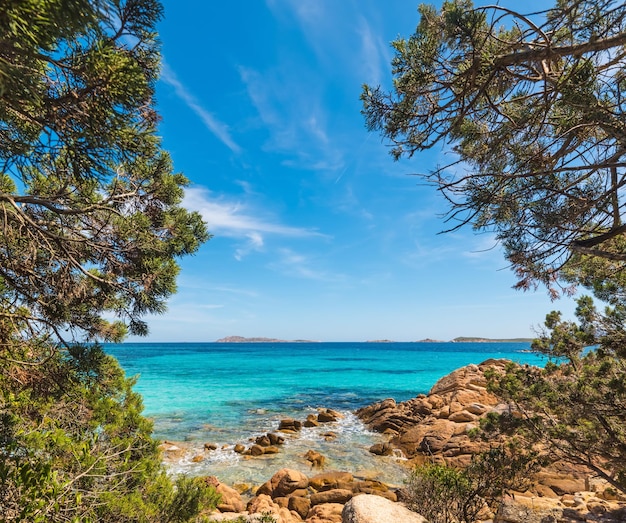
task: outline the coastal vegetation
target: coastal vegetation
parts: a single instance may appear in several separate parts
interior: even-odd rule
[[[547,315],[544,331],[532,347],[552,358],[545,369],[511,366],[504,374],[492,374],[492,390],[505,396],[516,408],[515,415],[494,416],[486,428],[514,433],[525,440],[528,448],[539,448],[550,458],[585,466],[624,494],[626,490],[626,432],[624,426],[626,415],[626,225],[623,220],[626,177],[626,136],[623,131],[626,87],[626,4],[609,0],[558,0],[550,10],[527,14],[502,6],[474,7],[470,0],[445,1],[440,9],[424,4],[419,9],[421,17],[414,35],[394,41],[393,90],[363,86],[363,112],[369,129],[378,132],[392,144],[392,155],[398,159],[440,146],[453,160],[429,173],[417,173],[440,190],[448,203],[448,232],[467,225],[494,236],[517,278],[516,288],[524,290],[545,286],[553,299],[585,289],[607,305],[604,313],[598,312],[589,296],[578,299],[577,322],[563,321],[558,311]]]
[[[98,343],[122,340],[126,334],[147,334],[144,314],[164,312],[166,299],[176,290],[177,258],[194,252],[209,237],[199,215],[180,207],[187,180],[175,171],[155,132],[158,119],[152,95],[159,70],[159,49],[154,28],[163,11],[155,0],[30,0],[0,3],[0,504],[3,522],[118,522],[187,521],[193,519],[203,505],[213,506],[217,495],[201,481],[182,478],[176,484],[165,474],[149,421],[141,416],[142,402],[116,361],[104,353]]]
[[[622,305],[607,309],[604,314],[598,313],[589,297],[581,297],[576,312],[578,323],[563,321],[558,312],[547,315],[545,333],[533,343],[533,349],[561,358],[562,364],[549,363],[544,369],[528,368],[511,365],[505,375],[491,375],[491,390],[514,404],[517,410],[524,414],[520,421],[507,416],[490,423],[489,430],[521,434],[530,442],[539,443],[544,453],[554,460],[560,459],[586,467],[619,491],[626,492],[626,431],[623,423],[626,418],[626,350],[624,324],[626,310]],[[585,350],[592,345],[594,350]]]
[[[510,450],[503,448],[496,448],[474,456],[470,464],[464,469],[454,468],[443,464],[433,463],[418,466],[410,473],[406,483],[408,492],[407,505],[426,518],[429,523],[471,523],[486,518],[481,516],[490,510],[494,510],[504,494],[509,490],[525,491],[530,484],[531,473],[535,470],[536,463],[526,459],[522,456],[514,456]]]

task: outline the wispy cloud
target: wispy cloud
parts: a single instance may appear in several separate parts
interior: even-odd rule
[[[185,194],[185,207],[200,212],[212,231],[218,231],[233,236],[244,236],[253,232],[275,234],[285,236],[297,237],[326,236],[316,231],[311,229],[286,226],[255,214],[246,204],[238,201],[231,201],[224,197],[214,197],[206,188],[187,188]]]
[[[374,85],[379,85],[383,83],[382,79],[387,72],[388,64],[390,59],[386,51],[388,44],[382,39],[380,35],[375,33],[371,26],[363,16],[359,16],[359,23],[357,28],[357,32],[360,38],[361,48],[361,59],[357,62],[362,64],[362,81]]]
[[[503,258],[503,249],[500,242],[496,238],[495,233],[489,232],[488,233],[474,234],[466,240],[468,244],[463,251],[463,256],[469,259],[474,259],[483,262],[489,261],[504,266],[508,266],[508,262]]]
[[[382,37],[381,27],[375,27],[375,21],[379,18],[377,11],[382,8],[379,2],[337,2],[333,0],[268,0],[267,5],[274,14],[276,18],[290,24],[295,20],[308,44],[322,63],[335,69],[335,73],[344,75],[349,72],[354,74],[358,85],[364,82],[375,84],[379,84],[387,71],[391,57],[388,40]],[[369,13],[370,22],[365,14]]]
[[[265,242],[263,236],[260,232],[255,231],[251,231],[245,234],[247,241],[244,245],[237,248],[234,255],[236,260],[240,261],[250,253],[254,251],[258,251],[262,250]]]
[[[200,213],[205,221],[211,233],[238,239],[244,242],[235,250],[235,258],[239,260],[251,252],[262,250],[265,245],[265,238],[269,235],[295,238],[318,237],[325,237],[327,236],[313,229],[294,227],[282,224],[273,217],[265,215],[244,202],[224,197],[216,197],[205,188],[188,188],[185,193],[185,207]]]
[[[275,263],[271,264],[271,268],[292,277],[327,282],[337,282],[346,279],[343,275],[333,274],[323,270],[318,269],[314,267],[314,260],[307,256],[296,252],[291,249],[284,248],[279,251],[280,258]]]
[[[241,147],[233,140],[227,125],[220,121],[202,106],[196,98],[178,78],[167,62],[163,61],[161,75],[162,80],[173,88],[176,94],[201,120],[210,132],[213,134],[232,151],[236,154],[240,154],[242,151]]]
[[[373,2],[336,2],[332,0],[265,0],[277,23],[293,30],[294,25],[299,28],[308,56],[312,53],[315,58],[306,62],[306,68],[296,59],[291,59],[288,51],[281,54],[281,66],[267,70],[240,67],[240,75],[264,125],[270,130],[271,138],[267,147],[280,152],[293,153],[293,157],[286,160],[285,165],[331,174],[335,180],[341,177],[354,154],[355,145],[352,141],[352,129],[343,121],[335,119],[338,112],[337,103],[354,103],[354,114],[359,114],[358,98],[361,84],[367,82],[376,85],[382,83],[390,61],[389,45],[376,21],[380,4]],[[346,87],[342,92],[336,92],[338,83]],[[357,119],[359,136],[363,126],[361,121]]]
[[[342,154],[329,137],[327,111],[315,86],[319,83],[314,73],[301,71],[295,75],[292,71],[293,67],[286,66],[263,72],[244,67],[239,68],[240,76],[263,125],[271,134],[265,148],[290,156],[284,163],[298,168],[317,171],[335,171],[344,167]]]
[[[203,297],[210,296],[219,296],[236,297],[255,298],[259,295],[256,290],[236,285],[226,285],[221,281],[217,283],[208,279],[204,273],[200,276],[191,274],[191,271],[182,271],[178,279],[178,288],[184,291],[173,296],[172,301],[184,301],[184,296],[189,296],[202,295]],[[223,308],[223,305],[216,305],[215,308]]]

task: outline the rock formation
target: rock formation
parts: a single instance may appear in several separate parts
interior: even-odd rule
[[[480,364],[463,367],[440,379],[427,394],[400,403],[387,399],[359,410],[356,415],[372,429],[389,435],[389,444],[403,452],[410,464],[421,464],[429,460],[439,461],[455,467],[467,466],[474,454],[488,449],[488,443],[470,438],[470,433],[479,426],[480,419],[489,413],[510,411],[510,407],[488,391],[485,371],[489,369],[503,372],[508,361],[491,359]],[[572,521],[626,521],[626,503],[614,503],[607,485],[595,479],[591,472],[583,467],[557,461],[538,473],[530,490],[505,499],[493,523],[527,523],[550,521],[567,522]],[[382,454],[383,445],[372,447],[371,452]]]
[[[298,471],[285,468],[275,473],[272,478],[259,487],[246,505],[247,516],[257,513],[271,513],[278,523],[294,523],[304,521],[308,523],[341,523],[343,506],[356,496],[382,497],[392,504],[397,501],[397,495],[382,483],[374,480],[360,480],[347,472],[329,471],[309,477]],[[217,509],[221,512],[233,513],[232,509],[241,499],[234,490],[223,490],[218,481],[211,478],[211,484],[217,485],[218,492],[225,492],[227,497]]]
[[[421,515],[412,512],[402,505],[395,503],[381,497],[366,494],[354,497],[344,506],[342,514],[342,523],[377,523],[386,522],[419,523],[428,523]]]
[[[373,430],[390,435],[389,445],[401,450],[405,456],[415,463],[422,463],[428,455],[438,456],[454,467],[468,464],[472,455],[482,450],[482,444],[471,439],[469,433],[478,427],[479,419],[490,411],[508,408],[495,396],[487,391],[484,373],[487,369],[504,369],[506,360],[489,360],[479,365],[471,365],[461,368],[442,378],[434,385],[428,395],[420,395],[408,401],[397,403],[392,398],[358,410],[356,415]],[[389,453],[388,448],[384,449],[374,446],[371,451],[377,453]]]

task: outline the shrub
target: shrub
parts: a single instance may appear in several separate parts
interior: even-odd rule
[[[495,510],[503,494],[509,490],[522,490],[527,488],[529,479],[538,466],[534,454],[519,454],[514,456],[511,448],[500,447],[492,449],[473,458],[471,464],[464,470],[458,469],[442,464],[428,464],[416,467],[409,475],[406,481],[408,496],[407,506],[412,510],[422,515],[431,523],[473,523],[481,513],[488,509]]]

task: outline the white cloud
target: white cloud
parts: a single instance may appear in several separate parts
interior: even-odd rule
[[[201,120],[210,132],[213,134],[233,152],[239,155],[242,151],[241,147],[232,139],[228,126],[216,118],[201,105],[192,93],[190,93],[186,86],[182,84],[174,72],[164,60],[162,64],[161,78],[164,82],[173,87],[176,94]]]
[[[287,226],[263,217],[254,214],[245,203],[238,201],[230,201],[223,197],[213,197],[206,188],[186,188],[184,204],[186,208],[200,212],[212,231],[219,231],[230,236],[245,237],[254,236],[253,241],[258,244],[262,239],[259,234],[266,233],[294,237],[326,236],[312,229]]]
[[[319,237],[327,236],[313,229],[287,226],[281,223],[270,216],[263,216],[262,213],[244,202],[228,199],[224,197],[215,197],[207,190],[203,188],[188,188],[185,192],[185,207],[200,213],[207,224],[209,231],[213,234],[235,238],[244,242],[235,250],[235,258],[240,260],[251,252],[262,250],[265,245],[265,238],[269,235],[294,238]]]
[[[264,241],[263,237],[258,231],[252,231],[246,234],[247,242],[246,244],[236,249],[235,253],[235,257],[239,262],[252,251],[260,251],[264,245]]]
[[[290,249],[285,248],[280,250],[280,259],[271,265],[273,269],[283,273],[288,276],[299,278],[327,282],[335,282],[342,281],[346,278],[341,275],[332,274],[322,270],[317,269],[313,267],[314,261],[308,257],[298,253]]]

